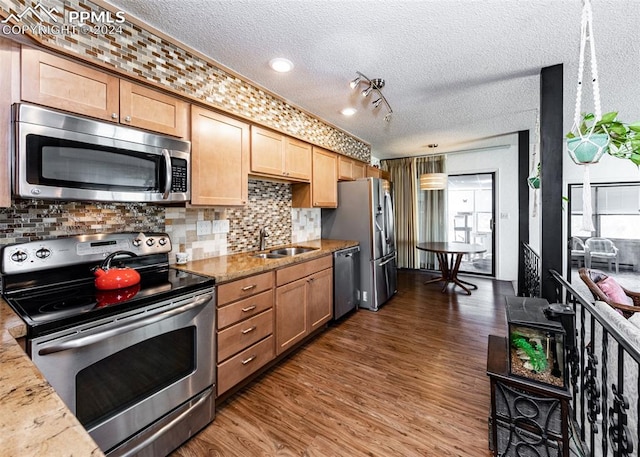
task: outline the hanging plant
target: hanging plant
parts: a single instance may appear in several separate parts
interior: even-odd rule
[[[536,174],[528,177],[527,180],[529,187],[533,189],[539,189],[540,187],[540,163],[538,163],[536,169]]]
[[[595,163],[605,153],[618,158],[631,160],[636,166],[640,166],[640,122],[629,124],[623,123],[617,119],[618,112],[607,112],[598,121],[593,113],[583,113],[578,128],[567,133],[567,146],[572,159],[578,164]]]

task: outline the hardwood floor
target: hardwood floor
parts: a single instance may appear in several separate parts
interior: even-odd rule
[[[360,310],[333,326],[218,408],[214,422],[173,453],[171,457],[234,456],[435,456],[489,457],[488,443],[489,383],[486,374],[487,335],[507,335],[503,295],[514,295],[510,283],[473,278],[480,288],[468,297],[457,288],[455,293],[441,294],[439,284],[422,284],[431,275],[404,270],[399,272],[398,294],[377,312]]]

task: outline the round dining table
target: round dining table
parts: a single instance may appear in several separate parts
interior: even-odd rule
[[[446,290],[449,283],[454,283],[453,289],[457,285],[463,289],[469,295],[471,295],[471,289],[477,289],[477,286],[473,284],[458,278],[458,273],[463,255],[476,254],[486,252],[486,248],[479,244],[472,244],[457,242],[423,242],[416,245],[417,249],[435,253],[438,260],[441,276],[425,282],[425,284],[443,281],[444,283],[442,290],[443,294]]]

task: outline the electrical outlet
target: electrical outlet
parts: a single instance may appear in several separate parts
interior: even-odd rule
[[[212,233],[228,233],[229,231],[229,221],[227,220],[215,220],[213,221],[212,222]]]
[[[211,221],[197,221],[196,227],[197,233],[198,236],[202,236],[209,235],[212,233],[212,225]]]
[[[362,294],[362,300],[363,302],[367,302],[368,300],[368,293],[365,291],[363,291]]]

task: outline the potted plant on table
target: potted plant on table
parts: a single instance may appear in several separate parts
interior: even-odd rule
[[[578,164],[596,163],[604,153],[620,158],[631,160],[635,165],[640,166],[640,122],[629,124],[623,123],[617,119],[618,112],[609,112],[602,115],[602,119],[596,121],[594,113],[583,113],[577,132],[573,130],[566,134],[569,153],[573,160]]]

